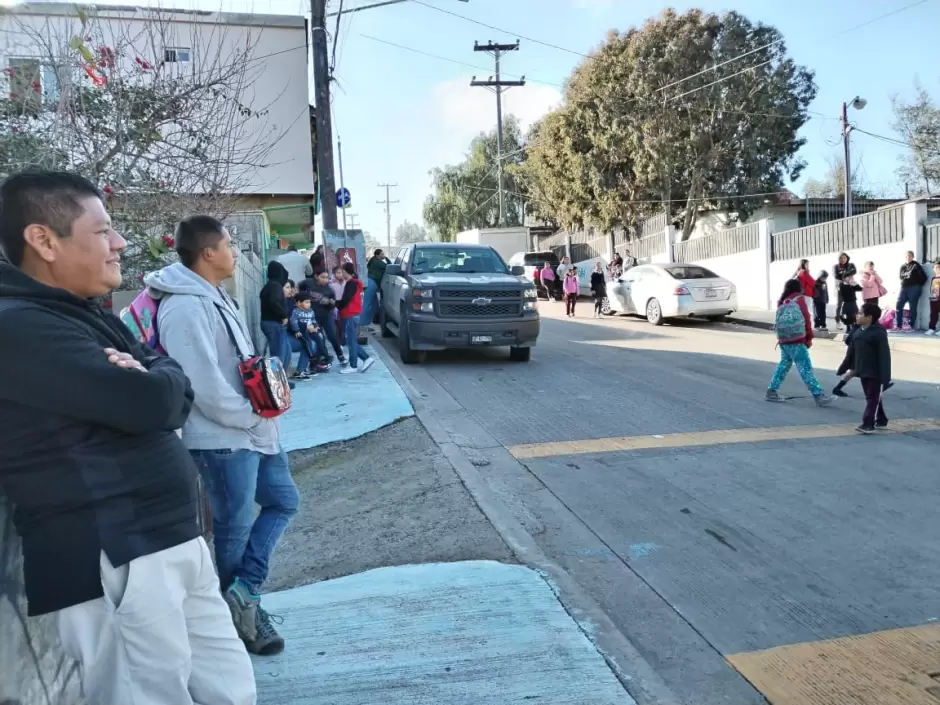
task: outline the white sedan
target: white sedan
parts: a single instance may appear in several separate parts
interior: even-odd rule
[[[667,318],[692,317],[720,320],[726,315],[736,312],[738,305],[735,284],[700,265],[678,263],[674,264],[646,264],[629,269],[616,281],[607,283],[607,300],[604,313],[619,313],[643,315],[652,325],[661,325]]]

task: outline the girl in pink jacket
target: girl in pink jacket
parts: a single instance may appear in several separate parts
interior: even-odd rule
[[[877,304],[881,296],[885,295],[887,291],[880,276],[875,270],[874,262],[866,262],[864,266],[864,270],[861,276],[862,295],[865,303],[873,303]]]
[[[579,294],[579,290],[578,267],[571,267],[566,273],[563,283],[563,289],[565,297],[566,307],[566,313],[568,317],[575,317],[575,308]]]

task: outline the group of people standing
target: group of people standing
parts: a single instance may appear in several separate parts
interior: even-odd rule
[[[540,269],[536,268],[534,275],[534,282],[536,286],[543,289],[549,301],[564,299],[566,306],[566,317],[575,317],[576,306],[580,293],[579,268],[571,264],[569,256],[564,256],[556,268],[547,260]],[[607,296],[607,282],[619,279],[625,271],[636,264],[636,260],[627,252],[627,261],[616,251],[606,269],[601,261],[596,262],[590,278],[590,288],[594,305],[593,318],[600,318]]]

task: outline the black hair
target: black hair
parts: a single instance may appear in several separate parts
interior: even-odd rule
[[[802,286],[798,280],[794,279],[789,279],[785,284],[782,294],[778,302],[778,307],[786,298],[795,293],[802,293]]]
[[[286,283],[287,284],[291,286],[293,288],[297,288],[296,284],[292,279],[288,279]]]
[[[344,268],[342,265],[338,264],[336,266],[335,264],[331,271],[334,273],[339,269],[339,270],[343,270]]]
[[[343,271],[352,276],[357,276],[356,271],[354,264],[350,262],[345,262],[342,266]]]
[[[203,215],[194,215],[181,220],[177,226],[175,234],[176,244],[176,251],[182,264],[191,269],[198,261],[203,249],[215,247],[223,237],[224,229],[223,223],[214,217]]]
[[[79,201],[92,197],[104,200],[100,191],[89,181],[80,175],[68,172],[36,171],[14,174],[0,184],[0,247],[10,263],[18,267],[23,263],[26,247],[24,232],[30,225],[45,225],[63,239],[72,235],[72,224],[86,211]]]
[[[305,290],[301,290],[296,294],[294,298],[296,302],[308,301],[312,301],[312,296],[310,292]]]
[[[862,306],[860,311],[862,315],[873,318],[871,319],[876,322],[880,320],[882,312],[880,307],[875,303],[864,303]]]

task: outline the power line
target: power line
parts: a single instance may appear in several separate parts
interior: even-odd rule
[[[337,14],[333,39],[332,56],[330,68],[330,76],[335,72],[337,56],[337,51],[340,33],[340,24],[342,17],[344,0],[339,0],[339,6]]]
[[[934,155],[940,155],[940,149],[925,148],[915,147],[912,143],[899,139],[867,131],[853,125],[852,131],[861,133],[871,137],[885,142],[891,144],[903,147],[913,151],[925,152]]]

